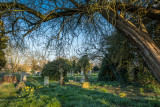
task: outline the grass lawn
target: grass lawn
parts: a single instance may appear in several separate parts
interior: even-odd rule
[[[160,89],[156,87],[154,89],[150,88],[141,87],[130,85],[121,86],[118,82],[100,82],[96,81],[97,76],[98,75],[94,74],[90,77],[90,87],[89,89],[85,89],[81,88],[82,83],[72,82],[66,82],[66,86],[59,86],[56,81],[50,81],[50,84],[47,86],[43,86],[43,79],[40,77],[29,77],[27,78],[26,87],[21,90],[21,89],[17,90],[14,84],[8,84],[1,86],[0,87],[0,107],[109,107],[111,106],[116,107],[120,106],[121,107],[133,107],[131,106],[138,107],[160,107]],[[68,79],[73,80],[74,80],[74,76],[68,76]],[[78,75],[77,76],[78,78],[82,78]]]

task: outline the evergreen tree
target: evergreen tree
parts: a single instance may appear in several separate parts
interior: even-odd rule
[[[78,61],[78,65],[82,68],[80,69],[83,70],[85,78],[85,81],[89,80],[88,79],[87,73],[90,69],[91,68],[91,64],[90,64],[88,55],[86,55],[82,56]]]
[[[59,58],[55,60],[51,62],[50,62],[43,67],[42,74],[43,78],[45,76],[49,76],[49,78],[55,80],[59,80],[60,78],[60,72],[59,71],[61,67],[64,71],[63,74],[63,75],[66,80],[67,78],[67,72],[69,72],[71,67],[71,64],[70,63],[67,59]]]

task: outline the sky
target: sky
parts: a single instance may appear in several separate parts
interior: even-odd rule
[[[25,42],[26,44],[29,48],[31,52],[33,51],[37,51],[45,53],[44,52],[46,51],[45,46],[47,45],[48,41],[52,36],[56,36],[59,30],[59,26],[61,25],[57,25],[58,21],[62,19],[55,20],[57,19],[54,20],[51,20],[47,22],[43,23],[42,23],[41,27],[31,33],[25,38]],[[56,56],[56,52],[59,51],[65,50],[65,56],[66,54],[68,59],[69,58],[73,56],[75,56],[79,57],[76,52],[76,49],[80,48],[85,45],[84,42],[84,35],[86,36],[90,36],[84,33],[86,32],[82,31],[80,31],[80,29],[75,30],[76,34],[77,32],[78,37],[76,37],[73,41],[72,45],[70,47],[68,43],[63,47],[63,49],[56,50],[55,45],[56,47],[55,42],[56,44],[57,40],[54,40],[51,45],[51,46],[47,51],[47,53],[50,53],[48,60],[54,60]],[[47,8],[48,10],[52,10],[53,8],[47,6],[50,3],[46,2],[41,6],[41,8]],[[36,0],[34,1],[33,1],[36,7],[35,8],[35,9],[39,8],[40,4],[37,2],[41,2]],[[23,24],[21,19],[18,23],[20,26],[21,24],[21,28],[26,28],[25,24],[24,22]],[[30,3],[30,1],[24,0],[20,0],[20,2],[27,4],[28,7]],[[48,11],[44,9],[40,9],[41,14],[42,13],[44,13],[48,12]],[[71,39],[72,33],[67,33],[67,38]],[[86,20],[82,20],[82,25],[84,24]],[[106,25],[105,27],[109,27],[111,25],[107,24]],[[29,17],[29,14],[26,13],[26,17],[28,15]],[[92,38],[93,37],[89,37],[91,38],[87,40],[91,40]],[[61,34],[60,36],[62,37],[63,35]],[[45,3],[49,3],[46,5]],[[105,19],[101,19],[102,21]],[[23,34],[22,32],[19,33]],[[34,18],[35,17],[30,17],[33,18]],[[105,21],[104,21],[105,23],[107,22]],[[86,29],[84,28],[83,28],[84,30]],[[29,38],[33,37],[32,38],[32,39]],[[58,27],[53,27],[56,26]],[[92,28],[91,31],[92,33]],[[9,1],[11,0],[7,0]],[[31,19],[33,20],[35,19]],[[91,36],[93,35],[89,35]],[[102,31],[103,33],[103,30]]]

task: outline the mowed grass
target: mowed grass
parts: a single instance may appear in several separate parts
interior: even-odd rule
[[[81,88],[82,83],[74,82],[66,82],[66,85],[63,86],[59,86],[58,82],[52,80],[48,86],[43,86],[43,78],[39,77],[29,77],[27,78],[26,87],[21,90],[17,90],[16,92],[17,93],[10,96],[12,94],[7,94],[6,96],[0,97],[0,106],[3,107],[111,107],[133,107],[131,106],[138,107],[160,107],[160,98],[159,91],[149,90],[143,87],[136,87],[132,85],[123,86],[121,85],[117,82],[102,82],[96,81],[97,76],[98,75],[94,74],[90,77],[90,87],[89,89],[85,89]],[[12,84],[12,89],[10,87],[9,90],[11,90],[15,93],[15,89],[13,85]],[[74,80],[74,76],[69,76],[68,79],[70,80]],[[81,78],[79,75],[75,75],[78,76]],[[1,90],[0,91],[2,94]]]

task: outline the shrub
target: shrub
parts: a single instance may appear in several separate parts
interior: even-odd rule
[[[55,80],[59,80],[60,78],[60,74],[59,69],[62,68],[64,70],[63,75],[66,80],[67,74],[67,72],[70,71],[70,62],[66,59],[60,58],[55,60],[51,62],[50,62],[44,66],[43,70],[42,71],[42,77],[47,76],[49,76],[49,78]]]
[[[61,107],[61,103],[55,98],[54,98],[48,103],[47,107]]]

